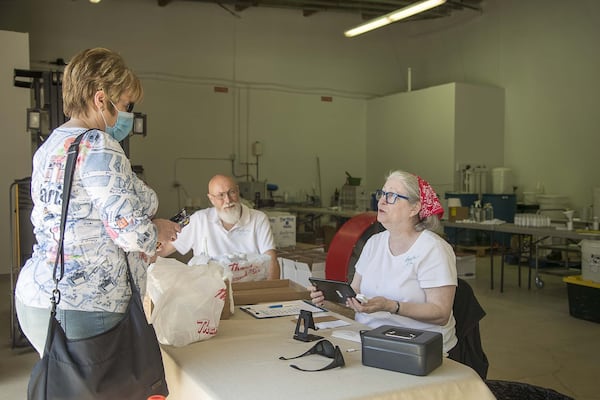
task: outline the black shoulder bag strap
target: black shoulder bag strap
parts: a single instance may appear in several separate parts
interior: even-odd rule
[[[51,299],[52,304],[51,315],[56,316],[56,308],[60,301],[61,295],[58,286],[64,275],[64,234],[66,226],[66,218],[67,214],[76,162],[79,151],[80,143],[86,133],[93,129],[89,129],[76,137],[69,147],[67,154],[67,159],[64,174],[64,183],[62,197],[62,210],[60,226],[60,235],[56,258],[53,271],[53,278],[55,285]],[[127,276],[133,296],[139,292],[134,284],[128,260],[127,254],[125,252],[125,259],[127,267]],[[59,268],[59,259],[60,261],[60,271]]]
[[[62,197],[62,208],[60,226],[60,234],[56,258],[53,271],[53,278],[55,285],[51,298],[52,306],[51,312],[53,316],[56,314],[56,307],[60,302],[60,292],[58,288],[58,284],[64,275],[64,235],[66,224],[67,214],[71,191],[72,181],[74,175],[75,165],[79,151],[80,143],[86,133],[91,130],[90,128],[76,137],[69,147],[67,154],[67,159],[64,174],[64,181]],[[60,270],[57,275],[59,265],[60,260]]]

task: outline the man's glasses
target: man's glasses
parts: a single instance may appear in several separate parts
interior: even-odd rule
[[[329,340],[321,340],[304,353],[294,357],[279,357],[280,360],[290,360],[314,354],[321,355],[334,360],[328,365],[319,369],[311,370],[304,369],[292,364],[290,367],[302,371],[311,372],[322,371],[345,366],[345,362],[339,346],[334,346]]]
[[[217,194],[210,194],[210,196],[216,199],[220,200],[224,200],[227,195],[230,198],[236,198],[239,194],[239,189],[231,189],[226,192],[222,192]]]
[[[375,195],[377,200],[379,201],[382,197],[385,197],[385,200],[387,204],[392,204],[396,203],[397,199],[400,198],[408,201],[409,197],[397,193],[391,192],[386,192],[380,189],[376,191]]]

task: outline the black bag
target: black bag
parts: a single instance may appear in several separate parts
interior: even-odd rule
[[[58,400],[62,399],[93,400],[110,399],[145,400],[150,396],[155,394],[168,395],[161,352],[153,327],[147,322],[139,292],[134,284],[127,258],[127,276],[132,292],[128,307],[123,319],[114,327],[107,332],[88,338],[76,340],[68,340],[56,317],[56,306],[60,300],[58,284],[64,273],[63,238],[72,176],[79,143],[85,131],[71,145],[65,170],[65,185],[63,195],[63,208],[59,249],[54,274],[56,286],[43,358],[36,364],[31,374],[28,389],[28,400]],[[60,276],[56,275],[59,257],[60,259]]]
[[[28,400],[70,399],[85,400],[109,399],[146,400],[150,395],[157,394],[167,395],[168,391],[165,379],[161,353],[153,327],[147,323],[139,293],[136,289],[132,295],[124,318],[112,329],[94,337],[77,340],[69,340],[53,314],[50,319],[50,324],[43,358],[35,366],[32,372],[28,388]]]

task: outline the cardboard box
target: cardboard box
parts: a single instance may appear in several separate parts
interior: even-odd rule
[[[469,218],[469,207],[449,207],[449,216],[448,218],[449,222],[454,222],[464,220]]]
[[[300,242],[296,242],[293,246],[278,248],[277,251],[278,255],[285,253],[298,253],[310,250],[325,252],[325,245],[323,244],[306,243]]]
[[[326,253],[319,250],[309,250],[307,251],[301,251],[289,254],[281,258],[280,267],[281,265],[282,275],[284,279],[289,279],[304,287],[310,286],[309,277],[325,278],[325,273]]]
[[[276,247],[279,248],[284,248],[296,245],[296,216],[290,213],[274,211],[266,211],[271,227]]]
[[[474,279],[476,276],[476,257],[474,254],[456,253],[456,261],[457,277],[464,279]]]
[[[232,284],[233,297],[235,305],[242,305],[255,304],[263,302],[270,302],[296,300],[303,299],[310,300],[310,295],[308,290],[304,287],[288,279],[272,280],[249,282],[240,282]]]

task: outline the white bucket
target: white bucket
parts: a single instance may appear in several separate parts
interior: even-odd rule
[[[512,171],[510,168],[502,167],[492,168],[492,192],[495,194],[513,194],[513,188]]]
[[[548,209],[549,210],[564,210],[569,209],[569,197],[565,195],[553,194],[538,194],[537,197],[537,201],[540,207],[540,210]]]
[[[448,206],[449,208],[454,207],[461,207],[461,199],[459,198],[448,198]]]
[[[582,273],[582,279],[596,282],[600,282],[600,240],[590,240],[586,239],[581,241],[581,251]]]

